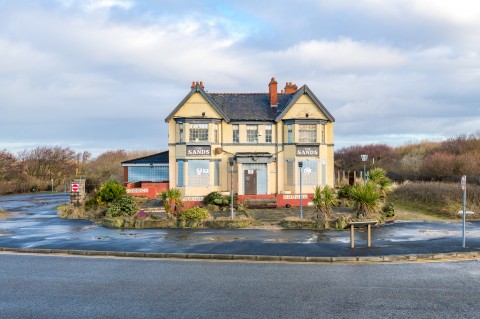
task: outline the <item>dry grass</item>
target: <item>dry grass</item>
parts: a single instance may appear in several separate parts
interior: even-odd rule
[[[428,216],[442,218],[457,219],[462,217],[456,213],[462,208],[462,192],[459,184],[435,182],[409,182],[403,184],[396,188],[394,192],[390,195],[390,199],[395,205],[395,207],[400,207],[405,210],[418,212]],[[467,209],[477,213],[469,218],[476,219],[480,218],[480,186],[476,185],[467,185]]]

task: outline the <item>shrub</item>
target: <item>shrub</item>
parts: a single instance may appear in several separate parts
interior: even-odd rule
[[[323,187],[317,185],[314,190],[314,196],[312,201],[316,208],[317,212],[317,218],[324,220],[332,218],[332,208],[338,205],[338,201],[335,194],[334,189],[327,185]]]
[[[134,200],[131,196],[125,195],[120,197],[110,204],[107,210],[107,216],[112,217],[128,216],[132,216],[137,212],[137,208],[136,204]]]
[[[207,209],[199,207],[192,207],[182,212],[178,217],[178,223],[179,227],[196,227],[204,220],[211,216],[210,215]]]
[[[388,217],[393,217],[395,216],[395,212],[394,205],[392,203],[388,203],[384,205],[382,212],[383,216]]]
[[[352,187],[351,185],[345,185],[338,190],[337,194],[338,198],[349,198],[350,191]]]
[[[230,205],[230,197],[221,194],[220,192],[215,191],[210,193],[204,198],[203,203],[206,205],[214,204],[220,206],[226,206]]]
[[[168,190],[161,193],[160,196],[163,202],[164,207],[166,212],[168,216],[173,216],[177,217],[180,213],[183,205],[182,196],[181,190],[173,188]]]
[[[350,197],[353,202],[353,208],[357,213],[357,217],[363,216],[364,217],[369,217],[374,213],[378,212],[381,202],[380,193],[372,182],[367,182],[366,185],[354,185],[351,189],[350,193]]]
[[[391,191],[392,185],[392,181],[387,177],[386,176],[386,171],[382,168],[376,168],[369,172],[367,176],[369,181],[370,181],[376,185],[380,192],[381,197],[385,198],[390,191]]]
[[[107,204],[112,202],[125,195],[126,195],[126,188],[123,186],[114,181],[110,181],[103,184],[100,189],[96,196],[97,202],[101,204]]]

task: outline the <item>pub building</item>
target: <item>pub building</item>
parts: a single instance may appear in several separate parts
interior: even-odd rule
[[[276,202],[276,206],[283,206],[287,204],[299,206],[301,179],[303,198],[311,198],[315,187],[319,185],[334,185],[334,138],[333,134],[334,118],[306,84],[299,88],[294,84],[287,82],[284,89],[278,94],[276,79],[272,78],[268,86],[268,93],[212,93],[206,91],[202,82],[193,82],[190,91],[165,119],[168,124],[168,160],[169,188],[179,188],[184,195],[184,200],[193,204],[199,203],[211,191],[230,192],[232,184],[234,193],[238,194],[239,200],[270,199]]]

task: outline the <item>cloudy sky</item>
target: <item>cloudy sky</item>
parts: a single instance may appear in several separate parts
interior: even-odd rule
[[[477,1],[419,0],[319,0],[273,1],[251,0],[236,1],[122,0],[0,0],[0,147],[14,152],[42,145],[59,145],[81,151],[89,149],[94,155],[106,150],[122,149],[162,150],[167,147],[167,128],[164,119],[189,91],[192,81],[203,81],[207,90],[213,92],[267,92],[269,79],[275,75],[281,89],[287,81],[310,87],[336,118],[336,149],[354,144],[385,143],[393,146],[425,139],[438,140],[463,133],[470,134],[480,129],[480,6]]]

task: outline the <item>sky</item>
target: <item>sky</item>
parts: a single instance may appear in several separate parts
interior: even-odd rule
[[[335,118],[335,149],[357,144],[381,143],[394,146],[426,140],[441,140],[461,134],[476,133],[480,128],[480,6],[477,1],[415,0],[314,0],[278,1],[248,0],[237,1],[123,0],[0,0],[0,149],[16,152],[41,146],[63,146],[80,152],[86,150],[96,155],[108,150],[165,150],[167,146],[167,126],[164,119],[189,92],[192,81],[203,81],[206,90],[212,92],[267,92],[271,77],[277,78],[280,90],[288,81],[309,87]]]

